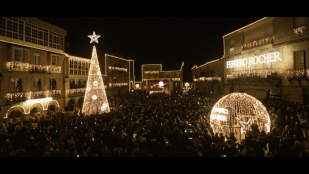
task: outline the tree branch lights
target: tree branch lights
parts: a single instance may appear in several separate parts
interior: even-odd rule
[[[96,48],[97,47],[93,46],[93,49],[91,61],[88,77],[86,90],[84,100],[82,111],[85,115],[98,114],[100,114],[104,112],[106,113],[110,112],[110,110],[107,98],[104,84],[97,56]]]
[[[270,121],[268,113],[266,109],[261,102],[257,99],[247,94],[243,93],[232,93],[225,96],[218,100],[218,101],[214,106],[211,112],[210,119],[210,123],[215,133],[219,133],[228,134],[234,129],[234,133],[237,133],[234,128],[240,128],[240,132],[243,136],[246,131],[251,129],[250,127],[255,119],[258,123],[260,131],[264,130],[266,132],[270,132]]]

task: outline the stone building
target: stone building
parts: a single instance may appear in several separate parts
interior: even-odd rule
[[[218,60],[222,60],[224,91],[225,95],[232,92],[245,92],[259,99],[273,98],[277,99],[281,98],[288,101],[301,103],[309,100],[309,59],[307,54],[309,46],[309,32],[307,29],[309,26],[309,17],[267,17],[250,24],[223,36],[224,50],[224,56]]]
[[[64,105],[63,62],[65,55],[64,49],[65,37],[67,34],[66,30],[60,28],[35,18],[29,17],[0,17],[0,59],[2,63],[0,65],[0,82],[0,123],[6,118],[11,121],[14,117],[17,120],[28,119],[30,114],[36,113],[45,114],[48,109],[54,110],[58,107]]]
[[[0,97],[0,123],[4,121],[21,120],[29,119],[30,114],[39,116],[47,114],[47,110],[52,110],[57,111],[60,107],[64,107],[70,104],[82,104],[84,99],[85,89],[87,82],[90,58],[83,58],[67,54],[64,49],[65,39],[67,31],[58,27],[33,17],[0,17],[0,59],[3,63],[0,66]],[[127,94],[134,86],[135,81],[134,70],[134,60],[126,59],[112,55],[104,54],[103,61],[99,61],[106,90],[107,96]]]
[[[162,69],[162,64],[145,64],[141,65],[142,81],[135,84],[135,88],[138,83],[138,85],[145,94],[158,94],[163,93],[167,94],[178,93],[182,93],[183,89],[183,70],[184,62],[182,62],[182,64],[180,68],[180,70],[164,71]]]

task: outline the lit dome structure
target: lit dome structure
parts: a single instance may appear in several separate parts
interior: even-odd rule
[[[254,120],[256,120],[260,131],[264,130],[266,132],[270,132],[270,119],[267,111],[264,105],[257,99],[245,93],[239,93],[235,92],[227,95],[218,100],[218,101],[214,106],[211,112],[210,119],[210,124],[213,129],[214,133],[222,133],[225,135],[233,131],[236,135],[235,136],[239,141],[245,137],[245,132],[252,129],[250,127]]]

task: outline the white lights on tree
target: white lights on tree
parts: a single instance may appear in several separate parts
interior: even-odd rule
[[[109,106],[107,104],[103,104],[101,108],[102,112],[103,111]]]
[[[94,31],[93,34],[94,35],[88,35],[89,39],[90,37],[91,39],[90,43],[95,42],[99,43],[98,42],[98,38],[102,35],[96,35]]]
[[[93,86],[98,86],[98,82],[96,81],[94,81],[93,84]]]
[[[161,87],[165,85],[164,84],[161,80],[159,83],[160,88]]]
[[[108,102],[104,84],[97,55],[96,47],[94,46],[93,45],[93,50],[91,60],[88,77],[86,90],[82,109],[82,113],[83,113],[88,116],[92,114],[99,114],[106,113],[110,112],[109,104]],[[93,41],[97,42],[97,35],[95,39],[90,37]],[[104,111],[102,111],[102,107],[104,104]]]
[[[248,131],[254,120],[256,120],[259,127],[260,131],[264,130],[266,132],[270,132],[270,119],[267,111],[265,107],[259,100],[247,94],[243,93],[232,93],[225,96],[218,100],[218,101],[214,106],[211,112],[210,119],[210,124],[213,129],[213,133],[223,133],[224,135],[228,134],[232,132],[236,133],[236,137],[239,142],[242,139],[244,139],[245,132]],[[241,136],[237,137],[241,134]]]
[[[95,96],[94,94],[91,98],[94,100],[98,99],[97,98],[96,94]]]

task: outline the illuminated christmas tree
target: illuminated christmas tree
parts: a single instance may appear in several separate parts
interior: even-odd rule
[[[103,80],[101,73],[99,64],[97,56],[96,48],[97,47],[93,46],[92,58],[91,58],[86,90],[84,100],[82,111],[85,115],[97,114],[106,113],[110,112],[109,104],[107,98]],[[90,43],[94,42],[98,43],[98,39],[101,35],[96,36],[94,31],[92,35],[88,35],[91,39]]]

